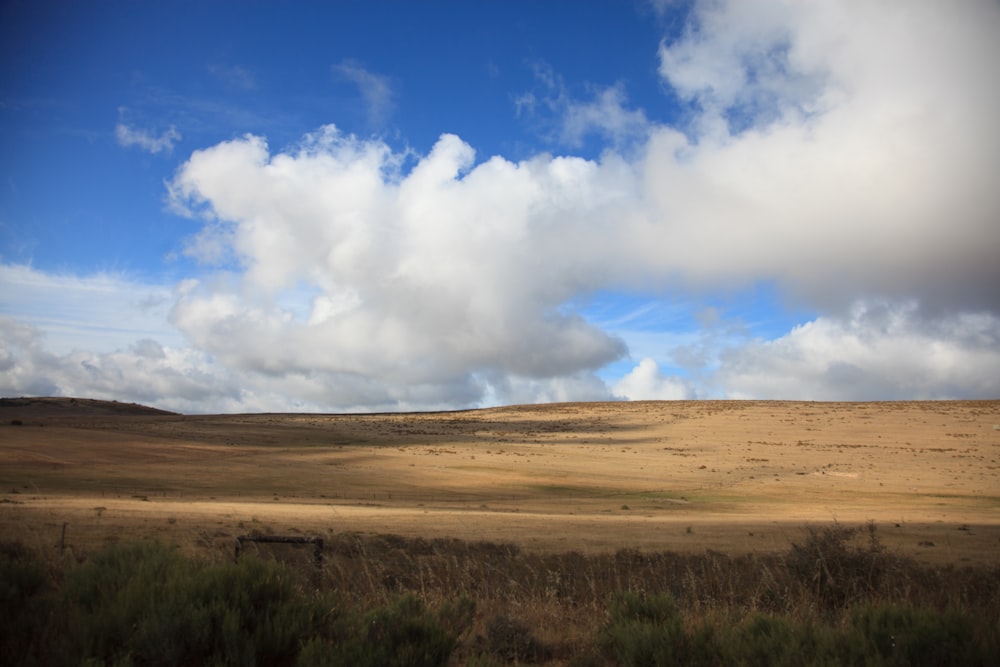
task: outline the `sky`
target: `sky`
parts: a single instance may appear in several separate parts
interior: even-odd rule
[[[136,402],[187,413],[282,411],[356,412],[454,409],[537,402],[667,399],[883,400],[1000,398],[1000,3],[995,0],[693,0],[247,2],[3,0],[0,4],[0,395],[78,396]]]

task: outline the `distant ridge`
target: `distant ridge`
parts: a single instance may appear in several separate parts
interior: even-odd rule
[[[134,403],[124,403],[115,401],[67,397],[19,397],[15,398],[0,398],[0,408],[16,409],[20,413],[45,414],[53,416],[66,415],[131,415],[136,416],[175,415],[176,413]]]

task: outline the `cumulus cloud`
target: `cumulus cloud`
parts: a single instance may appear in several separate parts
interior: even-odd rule
[[[44,333],[38,328],[6,316],[0,316],[0,364],[4,371],[0,377],[0,395],[30,395],[83,396],[101,399],[135,401],[184,412],[203,412],[206,408],[245,409],[249,403],[233,381],[227,381],[224,369],[213,368],[207,356],[190,349],[166,348],[154,340],[141,340],[129,348],[101,353],[77,349],[64,353],[53,353],[47,347]]]
[[[462,404],[477,401],[492,370],[537,381],[597,369],[625,353],[621,342],[558,306],[575,294],[598,285],[605,255],[599,244],[613,211],[620,211],[630,181],[627,166],[617,160],[606,164],[568,158],[543,157],[515,164],[496,157],[476,166],[472,147],[447,134],[405,175],[400,169],[401,159],[384,144],[343,135],[331,126],[306,138],[294,153],[270,154],[263,138],[249,136],[197,152],[179,171],[171,186],[172,197],[183,207],[208,219],[204,232],[192,241],[189,253],[206,261],[216,260],[220,237],[242,269],[224,280],[186,284],[174,308],[172,321],[196,343],[234,366],[287,371],[316,370],[372,380],[377,386],[406,386]],[[550,252],[572,234],[576,241],[572,253]]]
[[[797,327],[786,335],[772,341],[757,341],[722,352],[721,366],[714,379],[731,398],[770,398],[815,400],[956,399],[1000,396],[1000,316],[987,313],[966,313],[953,317],[929,319],[920,316],[916,303],[857,302],[846,317],[821,317]]]
[[[272,154],[263,137],[247,136],[194,153],[170,184],[173,202],[207,221],[188,251],[210,264],[225,257],[237,270],[183,289],[171,320],[193,341],[231,366],[269,373],[325,372],[375,401],[447,401],[473,403],[513,385],[581,376],[627,355],[626,345],[564,304],[599,289],[740,289],[763,279],[830,318],[818,323],[843,322],[853,304],[872,299],[911,304],[903,329],[948,313],[997,312],[1000,278],[993,229],[1000,203],[988,175],[1000,172],[994,116],[1000,87],[990,70],[1000,12],[993,4],[899,6],[755,5],[734,2],[697,4],[691,29],[660,50],[661,73],[695,108],[693,125],[678,130],[631,117],[650,137],[635,160],[607,152],[599,161],[541,155],[516,163],[496,156],[477,164],[472,146],[448,134],[406,171],[406,157],[380,142],[345,136],[331,125],[307,137],[293,150]],[[682,394],[651,362],[642,362],[616,390],[626,395]],[[566,125],[578,132],[601,123],[565,103]],[[948,345],[955,333],[939,328],[916,339]],[[743,394],[736,369],[718,373]],[[613,92],[604,107],[622,110],[623,97]],[[543,68],[540,78],[558,91],[558,77]],[[860,357],[872,374],[894,371]]]
[[[477,159],[473,146],[447,133],[424,156],[324,126],[290,148],[274,152],[262,136],[247,135],[193,152],[168,185],[171,206],[200,222],[185,251],[205,268],[172,291],[169,320],[190,348],[138,334],[132,344],[86,358],[47,352],[35,329],[8,321],[0,365],[34,369],[56,387],[109,387],[129,373],[167,378],[161,390],[206,391],[223,405],[402,409],[606,397],[899,398],[997,396],[1000,305],[998,247],[1000,148],[999,5],[983,0],[958,3],[812,3],[735,0],[695,3],[687,29],[658,49],[663,84],[689,107],[683,127],[660,126],[629,106],[621,86],[597,91],[589,103],[571,99],[552,70],[540,69],[539,89],[518,99],[523,114],[544,105],[556,120],[563,146],[596,133],[612,147],[596,160],[541,154],[516,162],[497,156]],[[764,282],[790,301],[818,316],[772,340],[700,332],[674,333],[668,359],[647,355],[611,388],[597,377],[598,370],[629,357],[629,338],[588,318],[577,304],[598,291],[679,294],[690,304],[717,290],[742,291]],[[363,88],[374,110],[392,100],[386,82],[347,61],[334,69]],[[683,380],[663,373],[660,365],[685,368]]]
[[[751,2],[698,3],[682,37],[671,44],[662,44],[660,50],[660,73],[680,98],[693,103],[698,112],[694,117],[697,131],[732,133],[789,118],[802,119],[814,111],[821,111],[824,94],[837,94],[837,88],[828,89],[827,62],[808,57],[808,46],[803,45],[815,35],[808,30],[809,13],[814,12],[816,21],[828,18],[818,16],[823,10],[795,3]]]
[[[187,347],[182,336],[166,320],[174,297],[172,287],[143,282],[125,274],[104,273],[82,276],[48,273],[25,265],[0,264],[0,391],[0,395],[64,395],[138,401],[186,412],[200,412],[220,407],[234,409],[247,402],[224,368],[214,365],[209,356]]]
[[[859,297],[917,298],[925,308],[999,310],[1000,265],[996,261],[995,221],[1000,217],[1000,198],[989,180],[1000,168],[1000,132],[992,119],[1000,106],[1000,83],[993,71],[1000,47],[990,36],[1000,27],[1000,6],[986,1],[944,6],[934,3],[811,3],[719,2],[696,4],[692,27],[679,39],[660,48],[661,74],[695,108],[689,128],[658,128],[648,145],[644,173],[653,211],[647,231],[635,237],[659,257],[649,257],[697,286],[773,278],[791,293],[823,308],[845,308]]]
[[[212,355],[187,345],[169,346],[149,337],[106,352],[78,347],[63,351],[54,350],[46,329],[0,314],[0,396],[32,395],[83,396],[101,399],[133,401],[184,413],[284,411],[327,411],[334,408],[345,411],[439,409],[455,406],[438,388],[409,387],[400,391],[385,388],[362,376],[309,371],[276,373],[258,369],[227,366]]]
[[[628,400],[681,400],[695,398],[694,393],[685,381],[680,378],[664,375],[655,359],[645,358],[614,385],[614,393]]]

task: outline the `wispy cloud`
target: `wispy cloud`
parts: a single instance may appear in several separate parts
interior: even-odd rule
[[[532,66],[537,84],[536,88],[513,97],[518,116],[537,122],[542,132],[559,145],[574,148],[580,148],[588,136],[596,136],[619,149],[628,149],[645,142],[652,127],[643,109],[629,109],[625,87],[621,82],[605,87],[589,85],[584,98],[575,97],[561,76],[548,63],[536,62]]]
[[[388,77],[370,71],[360,63],[352,59],[347,59],[339,63],[332,65],[332,71],[337,76],[351,82],[356,85],[366,105],[366,111],[369,124],[374,127],[381,127],[391,114],[394,106],[394,93]]]
[[[46,349],[55,352],[65,352],[77,347],[101,351],[109,351],[132,344],[136,339],[152,337],[175,345],[182,342],[177,332],[166,320],[174,297],[172,286],[144,282],[126,274],[103,272],[86,275],[59,274],[38,270],[28,265],[0,263],[0,314],[16,315],[19,321],[46,332]]]
[[[253,74],[245,68],[239,65],[211,64],[207,66],[207,71],[223,84],[228,87],[233,89],[246,91],[255,90],[257,87],[257,81]]]
[[[135,147],[152,154],[158,154],[162,152],[171,153],[175,144],[183,138],[175,126],[171,125],[165,130],[158,134],[146,129],[138,128],[122,123],[118,123],[115,130],[116,137],[119,144],[124,147]]]

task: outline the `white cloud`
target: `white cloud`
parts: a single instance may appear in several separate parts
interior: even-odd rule
[[[618,400],[606,384],[593,373],[581,372],[543,379],[526,377],[496,372],[484,374],[479,378],[483,394],[477,405],[486,406],[540,403],[555,403],[581,401],[599,401]]]
[[[372,72],[356,61],[348,59],[332,66],[332,70],[336,75],[356,84],[366,104],[368,120],[369,124],[376,127],[381,126],[386,120],[392,111],[394,94],[388,77]]]
[[[224,369],[214,367],[207,356],[190,349],[166,348],[154,340],[145,339],[126,349],[101,353],[76,349],[61,354],[48,351],[43,330],[5,316],[0,316],[0,364],[4,371],[0,377],[0,395],[30,395],[82,396],[101,399],[135,401],[184,412],[203,412],[207,409],[226,410],[245,409],[252,404],[252,396],[242,395],[238,384],[227,377]]]
[[[157,135],[146,129],[136,128],[120,122],[116,127],[116,137],[119,144],[124,147],[137,147],[144,151],[153,154],[164,152],[168,153],[172,152],[174,145],[182,138],[176,127],[172,125],[161,133]]]
[[[626,109],[627,99],[623,86],[620,83],[596,92],[592,102],[569,101],[564,109],[561,137],[564,144],[571,146],[581,146],[586,135],[592,133],[602,135],[616,147],[626,147],[646,139],[650,124],[642,110]]]
[[[513,100],[518,115],[540,123],[540,128],[550,141],[571,148],[580,148],[589,137],[596,136],[621,152],[630,152],[647,140],[652,125],[642,109],[630,109],[624,84],[619,82],[607,87],[587,85],[588,99],[579,99],[573,95],[562,77],[547,63],[535,63],[533,69],[538,85],[536,89],[519,94]]]
[[[85,276],[44,272],[25,265],[0,263],[0,312],[46,332],[46,346],[53,353],[64,353],[76,348],[108,353],[142,338],[154,338],[173,344],[180,344],[182,339],[166,320],[174,299],[172,287],[142,281],[126,274],[104,272]]]
[[[600,278],[584,265],[601,263],[605,256],[595,236],[623,198],[619,183],[629,174],[622,164],[544,157],[516,164],[497,158],[474,166],[472,148],[448,134],[405,175],[399,171],[400,158],[381,143],[341,135],[331,126],[305,140],[294,154],[270,155],[263,139],[247,137],[196,153],[179,171],[171,189],[180,205],[212,216],[204,234],[193,241],[190,252],[212,260],[221,233],[245,271],[226,282],[202,282],[182,290],[171,320],[197,344],[233,367],[292,372],[316,371],[367,378],[382,387],[409,385],[455,393],[441,398],[464,404],[478,402],[484,389],[475,377],[498,370],[513,377],[540,380],[596,369],[624,354],[622,344],[573,314],[558,310],[561,303]],[[552,254],[553,247],[582,222],[572,253]],[[302,283],[314,289],[307,308],[292,294]],[[410,400],[385,396],[378,400]]]
[[[827,20],[824,8],[796,3],[750,1],[744,2],[697,3],[684,35],[674,43],[660,45],[660,72],[680,97],[697,105],[697,131],[717,132],[722,124],[726,126],[725,131],[759,126],[788,116],[803,116],[818,108],[827,81],[824,63],[806,57],[801,46],[810,36],[803,28],[809,28],[807,21],[811,12],[817,20]],[[834,30],[843,26],[834,24]]]
[[[680,129],[653,125],[641,111],[629,110],[621,87],[597,90],[591,102],[574,101],[551,69],[540,69],[540,88],[521,99],[523,112],[544,107],[557,118],[557,136],[567,145],[596,133],[623,150],[605,152],[599,160],[539,155],[515,163],[498,156],[477,163],[473,146],[445,133],[426,156],[394,151],[383,142],[342,135],[331,125],[312,133],[291,149],[274,153],[264,138],[248,135],[194,152],[169,184],[171,206],[201,221],[186,250],[207,268],[171,291],[169,321],[185,338],[182,344],[133,326],[114,348],[94,353],[47,349],[45,321],[7,321],[0,360],[9,388],[43,386],[94,394],[116,386],[203,397],[200,405],[253,408],[400,409],[608,397],[894,398],[997,395],[1000,314],[997,174],[1000,170],[1000,81],[994,73],[1000,58],[1000,6],[995,3],[783,3],[736,0],[695,4],[692,27],[659,51],[664,82],[691,105],[691,123]],[[750,289],[763,281],[817,317],[773,340],[752,340],[718,322],[657,338],[628,317],[617,325],[588,321],[571,305],[600,290],[674,294],[697,308],[700,294]],[[338,72],[368,91],[373,110],[392,98],[387,83],[349,61]],[[610,389],[594,375],[602,366],[628,358],[629,348],[642,361]],[[664,373],[660,367],[685,369],[683,380]]]
[[[700,105],[687,137],[669,128],[657,129],[648,145],[644,173],[653,210],[646,233],[636,235],[638,252],[694,285],[744,284],[753,279],[774,279],[790,292],[818,306],[842,309],[859,297],[917,298],[927,307],[1000,310],[1000,295],[991,286],[1000,283],[995,224],[1000,215],[1000,202],[990,175],[1000,172],[1000,131],[993,119],[1000,108],[1000,83],[992,65],[1000,59],[1000,44],[990,36],[1000,29],[1000,7],[994,3],[768,3],[748,2],[699,3],[696,10],[700,27],[661,49],[661,70],[669,82]],[[772,67],[754,64],[767,57],[778,60]]]
[[[627,374],[614,384],[613,388],[615,395],[620,396],[628,400],[682,400],[694,398],[694,393],[685,381],[677,377],[667,376],[662,373],[656,361],[651,358],[644,358]]]
[[[175,296],[171,287],[143,282],[125,274],[100,273],[88,276],[49,273],[23,265],[0,264],[0,387],[1,395],[68,395],[144,402],[175,410],[198,413],[212,407],[234,409],[249,402],[239,396],[238,383],[226,384],[227,370],[212,364],[208,356],[187,347],[183,338],[166,320]]]
[[[928,399],[994,397],[1000,395],[1000,316],[984,313],[968,313],[955,317],[929,319],[921,317],[915,304],[894,304],[857,302],[847,317],[822,317],[802,325],[777,340],[755,342],[723,352],[721,366],[714,379],[731,398],[771,398],[813,400]]]
[[[357,379],[358,390],[378,402],[419,400],[407,387],[444,402],[475,403],[492,391],[582,377],[626,355],[624,343],[563,305],[596,289],[742,289],[764,279],[833,321],[862,299],[916,305],[897,335],[943,314],[1000,311],[993,285],[1000,283],[992,223],[1000,217],[1000,201],[986,175],[1000,172],[994,115],[999,86],[983,56],[1000,54],[987,26],[1000,27],[1000,11],[991,5],[964,5],[960,12],[930,4],[892,10],[852,4],[843,16],[828,8],[761,6],[757,15],[740,3],[699,4],[700,27],[662,49],[663,72],[679,91],[699,104],[701,120],[683,133],[667,127],[651,128],[641,157],[632,161],[607,153],[598,161],[542,155],[516,163],[497,157],[476,164],[472,147],[447,134],[407,172],[405,158],[384,144],[342,135],[331,126],[308,137],[294,151],[272,154],[262,138],[249,136],[195,152],[171,183],[174,202],[209,218],[190,251],[210,262],[223,248],[238,268],[226,281],[203,281],[180,295],[172,320],[193,341],[231,367],[275,374],[316,372]],[[719,393],[737,392],[739,374],[727,369],[718,341],[703,336],[665,362],[697,364]],[[635,392],[681,391],[646,363],[628,377]],[[538,79],[554,93],[542,101],[572,111],[556,74],[542,67]],[[616,126],[613,113],[576,116],[579,129]],[[602,109],[623,110],[623,97],[612,91]],[[929,339],[947,347],[950,334],[942,330]]]

